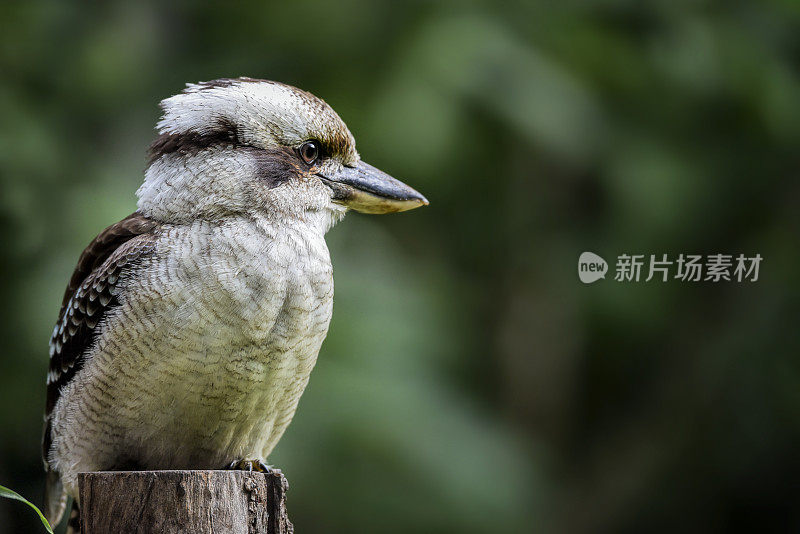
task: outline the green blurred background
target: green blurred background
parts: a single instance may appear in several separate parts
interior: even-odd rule
[[[4,2],[0,8],[0,221],[1,238],[0,482],[41,503],[43,480],[39,449],[49,337],[69,275],[81,250],[101,229],[132,212],[161,99],[180,91],[185,82],[244,75],[288,82],[325,98],[349,124],[364,159],[409,183],[431,199],[430,207],[384,218],[353,214],[328,234],[337,283],[334,320],[296,418],[270,459],[290,477],[289,512],[299,532],[664,532],[797,531],[800,527],[800,341],[799,329],[800,3],[793,1],[620,0],[539,2],[184,2],[75,3],[55,1]],[[765,258],[757,283],[617,283],[612,276],[587,287],[576,279],[577,257],[588,249],[613,262],[618,254],[759,253]],[[35,516],[18,502],[0,501],[0,532],[41,532]]]

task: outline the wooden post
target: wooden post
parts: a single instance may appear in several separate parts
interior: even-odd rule
[[[207,534],[225,533],[244,534],[293,534],[293,527],[288,518],[285,506],[286,479],[278,472],[270,474],[240,471],[107,471],[78,474],[82,530],[83,534],[151,533],[170,534],[186,533]]]

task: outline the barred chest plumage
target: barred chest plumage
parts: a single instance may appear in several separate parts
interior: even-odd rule
[[[298,222],[296,228],[282,220],[280,232],[265,219],[239,217],[216,222],[196,221],[186,225],[164,225],[159,232],[154,253],[137,267],[137,292],[120,291],[120,305],[108,318],[85,372],[66,388],[54,413],[59,428],[72,429],[56,436],[54,459],[69,492],[77,472],[131,466],[142,468],[220,468],[235,458],[266,458],[291,421],[316,359],[331,317],[333,292],[332,267],[324,236],[325,226]],[[59,450],[71,459],[69,466],[59,462]],[[69,419],[70,425],[60,425],[57,421]]]

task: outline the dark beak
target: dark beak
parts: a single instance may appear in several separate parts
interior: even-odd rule
[[[374,167],[366,163],[359,161],[355,167],[344,166],[335,174],[330,176],[318,175],[333,191],[333,199],[337,202],[357,211],[365,213],[379,214],[404,211],[416,208],[428,204],[428,200],[414,189]]]

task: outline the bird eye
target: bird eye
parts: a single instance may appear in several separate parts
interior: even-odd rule
[[[310,164],[314,163],[318,159],[320,152],[319,144],[315,141],[308,141],[299,146],[299,152],[300,156],[304,161],[305,163]]]

